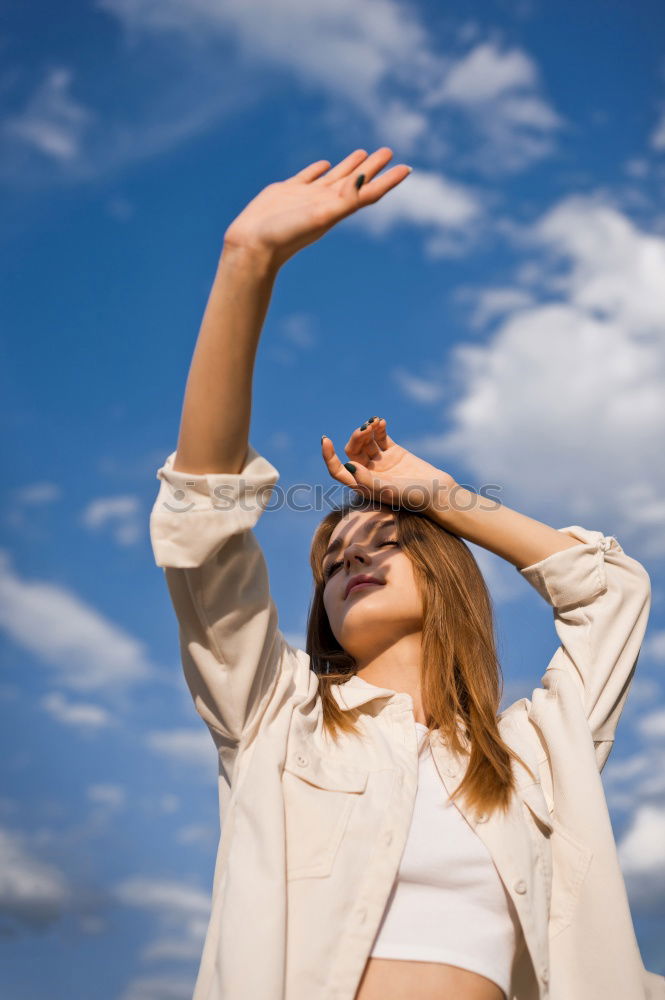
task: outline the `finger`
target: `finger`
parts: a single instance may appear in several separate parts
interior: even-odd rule
[[[359,149],[350,154],[334,167],[327,172],[321,179],[321,183],[330,184],[346,177],[362,163],[365,161],[368,155],[366,150]]]
[[[389,161],[393,156],[392,150],[387,147],[381,147],[368,156],[361,162],[344,178],[342,190],[345,194],[349,190],[355,194],[357,191],[356,184],[359,174],[363,174],[364,177],[363,186],[370,182]]]
[[[380,457],[382,452],[374,439],[372,428],[368,421],[367,425],[361,425],[354,434],[350,443],[350,449],[346,450],[350,458],[356,457],[362,462],[370,462]]]
[[[412,172],[412,168],[403,163],[395,166],[368,183],[364,182],[357,192],[357,201],[361,206],[374,203],[404,180]],[[360,172],[364,173],[364,163],[363,168]]]
[[[330,165],[330,161],[324,160],[320,160],[310,164],[295,174],[285,179],[285,183],[300,182],[311,182],[326,172]]]
[[[374,432],[374,437],[380,448],[384,450],[396,444],[396,442],[387,434],[387,423],[385,418],[377,418],[374,422],[375,429]]]
[[[345,451],[348,456],[355,455],[362,459],[362,455],[367,452],[369,442],[373,440],[371,425],[368,421],[353,431],[345,447]]]
[[[346,471],[350,472],[355,482],[354,487],[363,497],[390,504],[397,500],[397,492],[394,487],[386,483],[374,473],[356,460],[346,465]]]
[[[335,451],[333,443],[330,438],[324,435],[321,442],[322,455],[331,476],[338,481],[348,486],[355,487],[355,479],[340,460]]]

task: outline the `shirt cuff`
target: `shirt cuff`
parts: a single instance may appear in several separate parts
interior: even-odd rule
[[[621,546],[613,536],[606,536],[600,531],[585,529],[577,524],[557,529],[583,543],[559,551],[530,566],[516,569],[554,609],[561,609],[590,601],[607,590],[605,553],[611,546],[622,552]]]
[[[160,482],[159,492],[150,515],[150,536],[156,565],[189,568],[199,566],[213,555],[230,536],[254,527],[269,501],[279,476],[278,470],[252,447],[250,442],[244,465],[238,473],[193,474],[173,469],[176,452],[172,452],[157,471],[156,477]]]

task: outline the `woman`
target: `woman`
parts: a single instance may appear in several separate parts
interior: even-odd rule
[[[258,341],[276,275],[284,262],[351,213],[377,201],[406,178],[410,168],[398,165],[379,175],[393,153],[385,146],[370,155],[359,149],[333,167],[321,160],[261,192],[229,226],[191,365],[177,446],[157,473],[161,485],[150,519],[155,561],[163,568],[179,624],[183,670],[195,704],[218,750],[221,835],[214,875],[212,909],[193,1000],[628,1000],[665,996],[665,979],[643,969],[599,775],[610,751],[646,627],[650,601],[649,575],[611,536],[577,526],[556,529],[465,490],[449,475],[406,451],[389,436],[385,418],[371,417],[351,434],[344,465],[324,435],[321,454],[333,479],[353,488],[352,501],[322,518],[310,550],[314,581],[305,652],[290,645],[280,631],[262,552],[253,531],[280,473],[249,444],[252,375]],[[560,644],[531,700],[523,698],[498,715],[501,692],[489,594],[466,540],[481,545],[510,562],[552,608]]]

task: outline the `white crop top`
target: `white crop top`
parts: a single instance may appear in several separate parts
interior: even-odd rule
[[[416,723],[419,752],[418,786],[411,826],[396,878],[370,954],[374,957],[448,963],[481,974],[496,983],[508,997],[514,953],[523,942],[521,926],[513,903],[504,886],[487,848],[449,797],[432,757],[425,724]]]

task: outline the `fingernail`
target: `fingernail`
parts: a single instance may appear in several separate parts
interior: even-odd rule
[[[408,170],[409,174],[410,173],[413,171],[413,167],[409,167]]]
[[[325,437],[326,439],[327,435],[324,434],[321,437],[321,442],[322,444]]]
[[[376,418],[376,417],[372,416],[374,417],[368,418],[370,419],[366,422],[369,424],[373,422]]]
[[[365,174],[359,174],[355,182],[355,185],[356,189],[360,189],[360,188],[364,182],[365,178]]]
[[[349,462],[350,463],[344,463],[344,466],[350,473],[355,474],[356,470],[356,468],[353,464]]]
[[[368,422],[364,422],[360,427],[360,429],[361,431],[367,428],[368,424]]]

